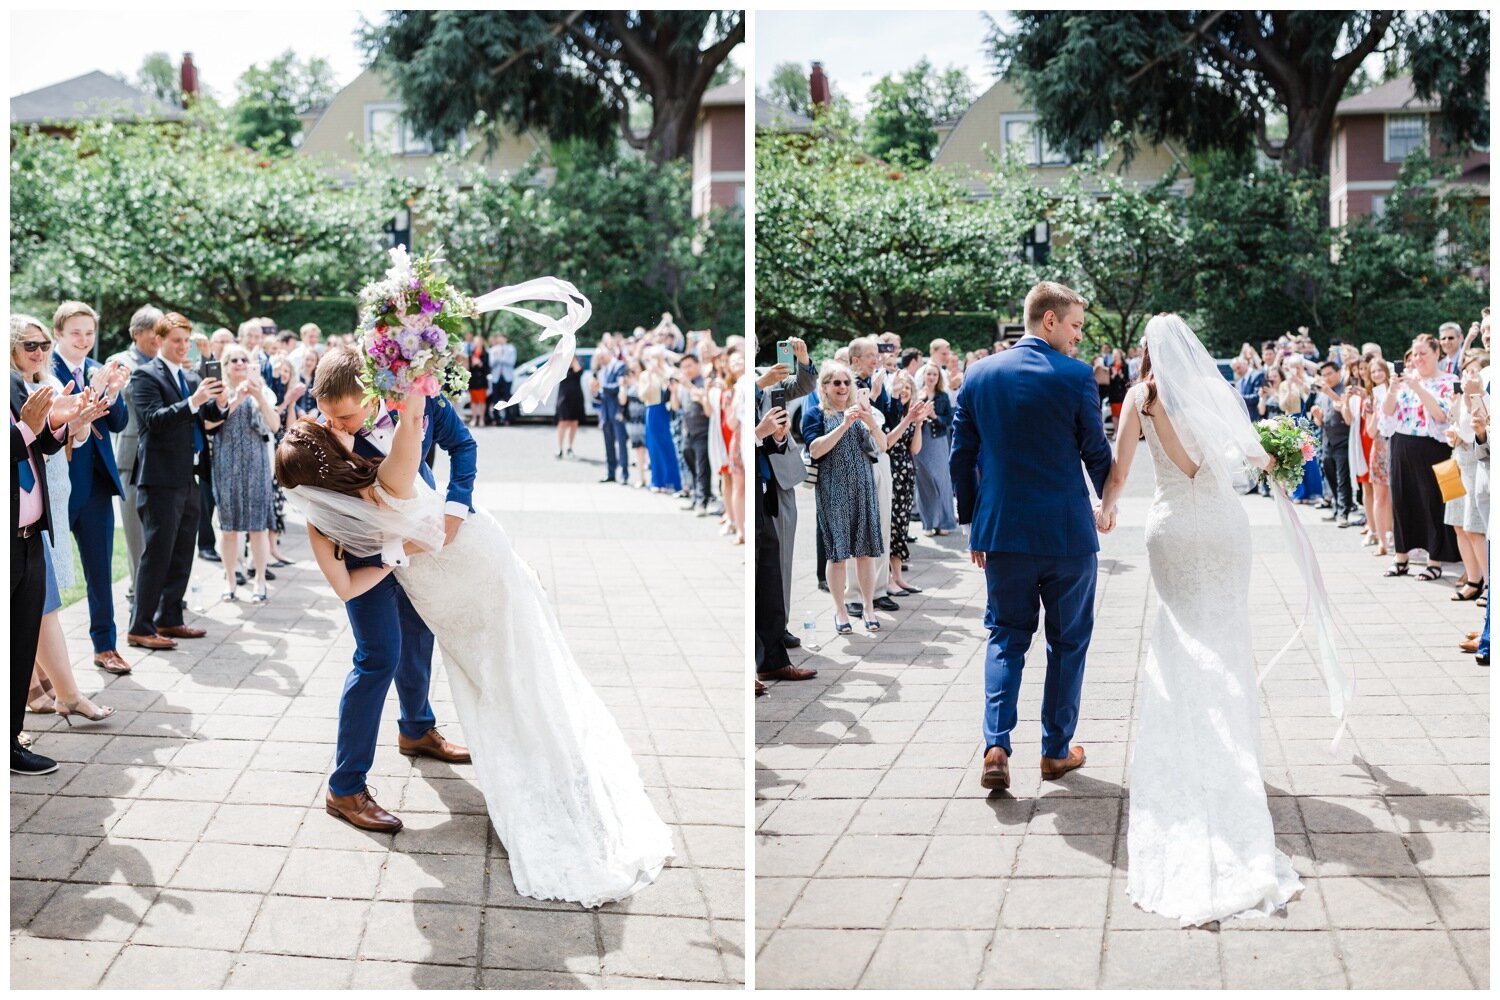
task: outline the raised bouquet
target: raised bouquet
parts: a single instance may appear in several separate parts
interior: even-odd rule
[[[1287,416],[1283,415],[1257,422],[1256,427],[1263,448],[1275,461],[1271,471],[1264,474],[1290,494],[1298,488],[1303,480],[1306,462],[1314,458],[1317,452],[1317,440],[1307,426]]]
[[[471,377],[462,345],[462,322],[476,314],[473,302],[451,286],[435,265],[442,263],[441,248],[413,258],[402,245],[389,250],[391,264],[382,280],[366,285],[360,292],[360,347],[365,363],[365,402],[384,399],[391,408],[399,410],[402,399],[411,393],[443,397],[467,391]]]

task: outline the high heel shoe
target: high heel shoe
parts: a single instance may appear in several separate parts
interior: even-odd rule
[[[268,600],[268,593],[263,591],[257,593],[253,593],[251,597],[251,603],[258,604],[265,604]]]
[[[59,699],[56,704],[56,714],[64,720],[71,729],[72,723],[70,717],[75,714],[90,722],[97,722],[106,719],[115,714],[115,708],[107,706],[97,706],[84,697],[72,702],[65,702]],[[93,712],[79,708],[85,704],[89,705]]]

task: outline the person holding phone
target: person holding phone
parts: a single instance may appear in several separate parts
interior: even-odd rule
[[[1454,530],[1443,522],[1444,504],[1432,467],[1452,456],[1444,437],[1454,400],[1454,383],[1439,370],[1439,342],[1430,334],[1421,334],[1412,342],[1405,371],[1382,403],[1382,412],[1394,420],[1391,448],[1391,487],[1396,561],[1384,574],[1388,578],[1408,575],[1408,555],[1415,548],[1428,553],[1428,566],[1417,578],[1430,581],[1442,577],[1444,563],[1458,561],[1460,554]]]
[[[222,358],[229,404],[223,418],[208,420],[204,426],[215,442],[211,457],[215,495],[223,537],[221,552],[226,580],[223,601],[236,601],[236,569],[243,533],[248,533],[254,569],[254,588],[251,601],[263,604],[268,598],[266,569],[270,560],[269,536],[275,527],[274,494],[271,457],[267,445],[281,427],[274,396],[243,346],[231,345]]]
[[[1470,352],[1465,358],[1462,373],[1461,393],[1456,397],[1454,413],[1445,430],[1445,438],[1452,448],[1466,494],[1446,503],[1444,523],[1453,527],[1465,569],[1452,600],[1461,602],[1477,600],[1484,592],[1488,578],[1487,521],[1489,501],[1486,391],[1479,372],[1489,364],[1486,352]]]
[[[783,605],[791,614],[791,593],[792,569],[798,520],[795,488],[806,480],[806,467],[799,449],[793,446],[765,453],[778,495],[775,503],[767,505],[768,517],[775,531],[778,544],[779,588]],[[760,374],[756,383],[761,392],[758,401],[759,417],[765,417],[769,409],[779,405],[785,408],[797,399],[807,397],[817,389],[818,374],[811,365],[807,345],[801,338],[791,337],[785,341],[790,364],[778,363]],[[800,639],[785,630],[781,639],[787,647],[800,646]],[[808,399],[807,408],[816,408],[816,400]]]

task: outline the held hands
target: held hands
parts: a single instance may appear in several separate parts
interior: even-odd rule
[[[1114,529],[1116,520],[1117,507],[1113,507],[1106,513],[1101,505],[1094,505],[1094,515],[1096,527],[1101,534],[1108,534]]]

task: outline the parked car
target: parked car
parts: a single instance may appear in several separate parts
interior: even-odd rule
[[[583,370],[585,416],[584,423],[597,423],[597,413],[589,391],[588,378],[594,352],[594,347],[578,347],[574,353]],[[551,421],[555,417],[557,390],[555,389],[531,414],[524,414],[516,407],[515,419],[520,420],[544,420]],[[518,386],[545,363],[550,356],[550,352],[533,358],[523,364],[517,366],[513,386]]]

